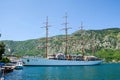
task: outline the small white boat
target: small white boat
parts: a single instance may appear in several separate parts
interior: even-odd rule
[[[1,77],[0,80],[4,80],[4,77]]]
[[[16,64],[15,69],[23,69],[23,65],[22,61],[18,61]]]

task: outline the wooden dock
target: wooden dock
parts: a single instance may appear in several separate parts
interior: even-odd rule
[[[11,72],[14,70],[15,66],[3,66],[2,69],[3,67],[2,72],[6,73]]]

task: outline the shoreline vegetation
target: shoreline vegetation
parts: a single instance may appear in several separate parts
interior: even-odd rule
[[[109,63],[110,62],[119,63],[120,61],[120,50],[107,49],[103,49],[99,51],[96,53],[96,57],[97,56],[101,58],[105,60],[104,61]]]
[[[120,60],[119,62],[104,62],[103,60],[103,64],[120,64]]]
[[[82,47],[80,46],[84,45],[84,52],[86,56],[93,55],[94,55],[102,59],[104,59],[104,61],[110,63],[108,62],[120,63],[120,28],[108,28],[110,29],[94,30],[83,30],[83,32],[80,31],[82,30],[79,30],[73,33],[68,35],[69,40],[68,41],[68,53],[73,54],[79,55],[82,54]],[[45,38],[41,38],[37,39],[33,39],[24,41],[15,41],[7,40],[1,41],[6,45],[5,48],[5,55],[25,56],[43,56],[44,58],[45,48]],[[48,38],[48,50],[49,54],[65,53],[65,35],[56,35],[58,36],[53,36]],[[84,36],[84,42],[80,42],[82,41],[82,36]],[[94,52],[91,50],[94,49]]]

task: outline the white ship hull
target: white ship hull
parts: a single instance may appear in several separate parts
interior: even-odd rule
[[[29,66],[73,66],[86,65],[97,65],[102,63],[102,60],[88,61],[83,61],[69,60],[53,60],[41,58],[23,58],[22,60],[24,64],[24,65]]]

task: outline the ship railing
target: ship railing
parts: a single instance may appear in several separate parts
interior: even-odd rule
[[[42,58],[44,57],[38,56],[23,56],[23,58]]]

